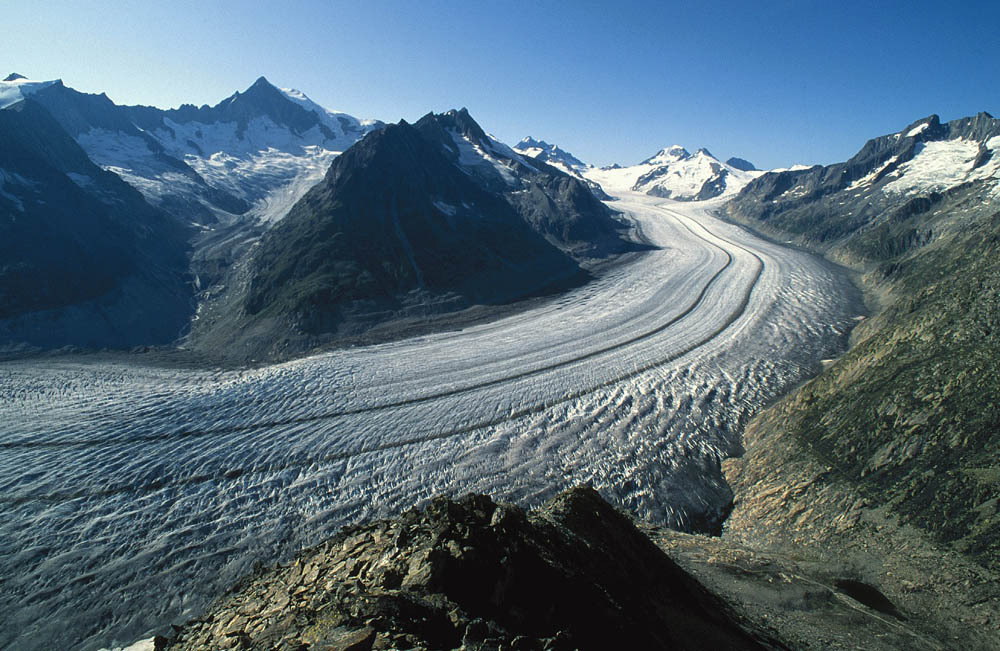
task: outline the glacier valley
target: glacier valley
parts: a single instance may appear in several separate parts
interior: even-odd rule
[[[403,341],[339,350],[273,366],[243,370],[183,370],[128,361],[67,356],[0,362],[0,393],[6,397],[0,422],[0,577],[1,647],[93,649],[127,644],[192,617],[254,566],[281,561],[346,524],[397,513],[440,493],[480,492],[530,506],[573,484],[589,483],[618,505],[644,519],[687,530],[716,531],[728,512],[731,494],[720,473],[721,460],[740,453],[740,434],[748,419],[846,348],[848,332],[865,311],[845,272],[816,257],[757,237],[712,215],[724,199],[682,203],[617,189],[611,206],[622,212],[657,250],[637,255],[583,286],[496,321]]]

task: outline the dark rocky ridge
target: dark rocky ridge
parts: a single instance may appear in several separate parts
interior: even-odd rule
[[[578,488],[563,493],[532,513],[476,495],[454,501],[438,497],[424,511],[412,510],[395,519],[345,530],[329,541],[304,553],[292,564],[250,578],[205,615],[178,630],[167,648],[432,649],[755,649],[776,643],[744,627],[726,606],[665,555],[624,516],[611,507],[592,489]]]
[[[308,193],[263,240],[255,259],[246,309],[250,314],[279,310],[295,311],[304,330],[311,333],[335,331],[344,304],[353,301],[392,301],[395,296],[415,290],[441,294],[453,292],[468,302],[506,302],[580,275],[581,269],[567,256],[541,238],[526,225],[507,202],[485,190],[442,156],[414,127],[403,122],[372,133],[336,160],[322,183]]]
[[[750,161],[737,157],[731,157],[726,162],[727,165],[743,171],[757,171],[757,168]]]
[[[228,350],[256,359],[281,359],[342,341],[369,341],[379,333],[414,332],[459,313],[487,311],[522,299],[553,293],[588,280],[592,266],[615,254],[642,250],[643,246],[626,240],[625,226],[578,180],[540,162],[531,162],[489,137],[465,110],[426,116],[413,126],[403,122],[371,132],[334,161],[323,181],[311,189],[260,241],[244,263],[234,266],[226,295],[196,323],[189,342],[197,349]]]

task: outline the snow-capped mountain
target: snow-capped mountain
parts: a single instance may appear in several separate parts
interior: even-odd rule
[[[57,81],[36,81],[27,79],[26,77],[17,73],[10,73],[0,84],[0,109],[4,109],[20,101],[29,96],[38,90],[56,83],[62,83]]]
[[[658,152],[653,156],[636,165],[627,167],[592,168],[583,172],[586,177],[598,183],[608,192],[628,190],[681,201],[694,201],[734,195],[751,180],[762,173],[754,170],[752,164],[737,158],[737,165],[721,162],[705,149],[698,149],[693,155],[679,145],[673,145]],[[750,170],[742,169],[749,166]]]
[[[985,112],[974,116],[942,123],[936,114],[917,121],[897,132],[869,140],[857,154],[844,163],[765,173],[750,183],[729,205],[730,211],[748,219],[764,221],[777,228],[813,239],[813,244],[828,248],[865,229],[869,238],[860,238],[851,245],[857,249],[859,240],[881,253],[902,251],[928,244],[949,228],[932,222],[962,202],[976,209],[1000,199],[1000,121]]]
[[[277,88],[261,77],[243,93],[238,92],[213,107],[184,105],[176,109],[116,105],[106,96],[81,93],[65,86],[61,81],[31,82],[15,74],[0,84],[0,97],[7,103],[30,97],[44,106],[84,149],[90,158],[104,169],[113,171],[142,192],[148,200],[185,221],[209,223],[253,210],[252,216],[268,222],[281,217],[306,190],[321,179],[334,157],[381,123],[357,118],[320,107],[298,90]]]
[[[528,136],[523,139],[512,148],[522,154],[547,163],[569,174],[580,173],[592,166],[583,162],[570,153],[557,146]]]
[[[602,201],[611,199],[599,184],[583,175],[594,166],[585,163],[570,153],[557,146],[528,136],[513,147],[516,152],[547,164],[559,170],[584,182],[595,196]]]
[[[523,156],[485,132],[464,109],[426,115],[412,126],[404,121],[370,133],[334,161],[328,173],[248,253],[243,271],[218,284],[224,288],[209,302],[208,315],[195,323],[189,343],[196,348],[227,349],[259,357],[280,356],[338,338],[361,336],[378,327],[384,332],[414,319],[425,319],[477,305],[493,305],[587,281],[589,261],[640,248],[625,238],[624,227],[581,181],[539,161]]]

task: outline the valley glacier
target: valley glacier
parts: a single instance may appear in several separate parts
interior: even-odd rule
[[[683,204],[617,189],[612,207],[623,212],[648,241],[659,247],[607,271],[592,282],[506,318],[454,331],[372,346],[345,349],[250,371],[182,370],[73,356],[0,362],[0,574],[2,578],[0,647],[93,649],[130,643],[194,616],[257,563],[274,564],[350,523],[396,513],[441,493],[481,492],[530,506],[573,484],[589,483],[632,515],[679,528],[711,529],[722,521],[731,495],[719,471],[722,459],[739,454],[741,429],[754,414],[845,348],[847,334],[862,312],[860,296],[842,271],[811,255],[766,241],[711,216],[722,200]]]

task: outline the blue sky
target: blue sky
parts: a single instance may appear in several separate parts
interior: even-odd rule
[[[843,161],[872,136],[895,131],[930,112],[949,120],[985,110],[1000,116],[1000,2],[855,2],[626,2],[550,1],[268,2],[86,2],[8,0],[4,3],[0,59],[8,69],[39,79],[61,77],[68,85],[86,92],[106,92],[114,101],[170,107],[182,103],[213,104],[265,74],[275,85],[299,88],[320,104],[361,117],[415,120],[426,112],[466,106],[485,129],[511,145],[526,134],[554,142],[593,164],[633,163],[670,144],[708,148],[719,157],[742,156],[762,167]]]

